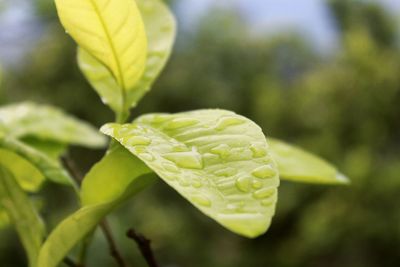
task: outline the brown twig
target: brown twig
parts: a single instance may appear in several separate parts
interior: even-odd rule
[[[121,254],[118,249],[114,238],[110,227],[106,219],[105,219],[101,222],[100,226],[108,242],[111,255],[115,260],[120,267],[127,267],[127,265],[124,260]]]
[[[154,254],[151,248],[151,241],[141,234],[137,233],[132,229],[129,229],[126,234],[127,236],[135,241],[142,255],[145,259],[149,267],[159,267],[159,266],[154,256]]]

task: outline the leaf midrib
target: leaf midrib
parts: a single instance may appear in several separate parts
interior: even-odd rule
[[[125,107],[126,97],[126,87],[125,82],[123,77],[121,63],[117,55],[117,52],[114,43],[107,26],[101,14],[101,12],[99,8],[94,0],[90,0],[91,3],[97,15],[105,33],[106,37],[111,49],[112,54],[115,60],[117,67],[118,75],[120,79],[120,87],[122,95],[122,107]],[[113,0],[108,0],[109,2]],[[111,73],[114,75],[112,71]]]

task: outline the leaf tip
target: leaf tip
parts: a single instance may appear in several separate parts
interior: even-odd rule
[[[337,172],[336,176],[336,180],[337,180],[339,184],[344,185],[349,185],[351,184],[351,180],[345,175],[339,172]]]

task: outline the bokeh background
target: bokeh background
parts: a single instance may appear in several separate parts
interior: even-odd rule
[[[157,257],[162,266],[177,267],[281,267],[304,266],[345,267],[400,266],[400,122],[400,1],[253,0],[176,0],[168,2],[178,18],[179,34],[170,63],[152,90],[132,113],[136,116],[146,112],[174,112],[202,108],[225,108],[247,116],[262,126],[268,136],[278,137],[306,148],[335,163],[352,181],[351,186],[343,187],[308,185],[282,182],[276,216],[269,231],[258,239],[250,240],[234,235],[201,214],[161,181],[115,212],[109,219],[123,253],[133,266],[145,266],[134,243],[124,237],[126,229],[133,227],[151,239]],[[58,22],[53,2],[49,0],[0,0],[0,57],[1,73],[0,104],[28,100],[55,105],[98,126],[114,118],[81,75],[76,65],[75,44],[65,33]],[[42,190],[45,200],[42,212],[51,229],[65,216],[78,207],[69,189],[48,185]],[[22,250],[15,233],[8,228],[0,231],[0,267],[26,267]],[[97,233],[94,244],[90,249],[90,266],[103,267],[116,266],[108,254],[105,239]],[[69,152],[76,159],[81,172],[85,172],[104,153],[72,147]]]

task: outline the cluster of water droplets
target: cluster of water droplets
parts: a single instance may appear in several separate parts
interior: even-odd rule
[[[212,123],[197,118],[183,117],[165,114],[147,115],[138,121],[142,123],[114,127],[114,135],[119,141],[151,167],[172,186],[193,202],[205,208],[217,206],[220,211],[226,213],[247,212],[248,198],[252,198],[251,205],[257,203],[262,206],[272,207],[276,201],[277,188],[279,181],[275,166],[267,151],[267,146],[265,142],[257,140],[240,142],[240,146],[235,145],[235,139],[225,143],[213,143],[210,135],[210,142],[204,145],[188,144],[180,141],[173,137],[184,135],[185,131],[191,133],[198,129],[206,128],[210,131],[223,135],[227,129],[235,130],[236,126],[246,129],[253,125],[242,125],[248,123],[244,118],[237,116],[222,116]],[[247,144],[243,148],[242,143]],[[246,137],[244,132],[243,140]]]

